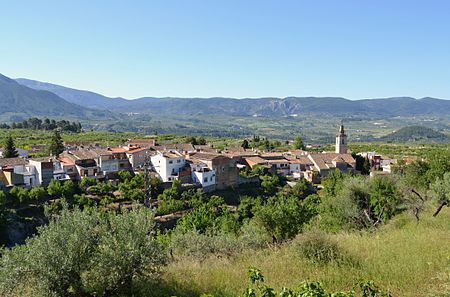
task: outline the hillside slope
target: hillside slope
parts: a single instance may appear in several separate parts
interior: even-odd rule
[[[37,90],[26,87],[7,77],[0,74],[0,119],[4,121],[15,121],[34,116],[41,117],[48,117],[71,118],[77,119],[100,118],[108,116],[106,112],[97,110],[93,110],[68,102],[55,94],[51,92],[43,90]]]
[[[390,141],[399,142],[421,141],[434,142],[450,142],[450,137],[443,133],[439,132],[427,127],[419,126],[407,126],[409,127],[404,127],[396,131],[385,136],[380,138],[380,140],[386,142]]]
[[[78,105],[90,108],[103,109],[107,109],[111,106],[116,106],[114,105],[126,102],[127,100],[120,98],[111,98],[92,92],[83,90],[79,90],[58,85],[54,84],[21,78],[15,80],[20,84],[36,90],[44,90],[49,91],[63,98],[67,101]]]

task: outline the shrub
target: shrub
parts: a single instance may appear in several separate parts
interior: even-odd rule
[[[333,240],[330,236],[323,232],[319,231],[310,231],[298,236],[293,248],[297,254],[316,264],[323,265],[333,262],[339,264],[355,264],[355,261],[345,252],[339,247],[337,241]]]
[[[184,206],[184,202],[180,200],[170,199],[168,200],[163,200],[158,202],[157,213],[157,215],[164,215],[176,212],[182,210]]]
[[[62,211],[50,221],[49,225],[39,228],[37,236],[27,239],[26,244],[5,251],[0,260],[0,296],[6,296],[17,295],[22,296],[25,292],[30,296],[84,296],[88,293],[97,296],[125,294],[131,293],[133,286],[133,282],[137,279],[145,277],[151,280],[165,262],[165,252],[157,241],[153,237],[153,213],[147,209],[127,211],[119,215],[112,213],[102,213],[95,209],[69,211],[66,203]]]

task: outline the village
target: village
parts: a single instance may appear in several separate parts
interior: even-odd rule
[[[225,189],[252,182],[251,178],[244,176],[243,171],[258,167],[266,168],[269,172],[293,181],[304,179],[313,184],[317,184],[332,171],[338,169],[342,172],[357,173],[356,161],[348,149],[348,139],[342,124],[336,134],[335,152],[311,152],[300,149],[272,152],[240,147],[220,150],[206,144],[198,145],[189,143],[159,144],[153,139],[130,139],[123,146],[106,148],[94,143],[64,142],[64,151],[57,156],[28,158],[26,151],[18,149],[19,157],[11,158],[0,158],[0,189],[6,190],[12,187],[27,187],[48,186],[51,180],[79,182],[83,177],[96,179],[98,181],[114,181],[119,171],[128,171],[135,174],[149,172],[163,183],[170,184],[177,179],[182,184],[200,187],[206,192]],[[375,169],[370,174],[387,174],[391,172],[391,166],[396,161],[372,152],[358,152],[360,157],[368,160],[370,167]]]

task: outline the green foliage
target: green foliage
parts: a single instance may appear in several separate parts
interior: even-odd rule
[[[30,118],[21,122],[14,122],[10,125],[3,124],[2,128],[11,129],[9,128],[18,129],[44,130],[52,130],[59,129],[63,131],[78,133],[81,132],[82,127],[79,122],[72,122],[64,120],[58,121],[52,120],[45,118],[44,120],[33,117],[35,118]]]
[[[85,191],[86,191],[88,187],[94,186],[97,185],[97,179],[88,177],[82,177],[80,183],[80,187]]]
[[[10,194],[15,202],[22,203],[28,202],[29,198],[29,190],[25,188],[21,187],[14,186],[10,191]]]
[[[392,297],[390,293],[382,291],[373,281],[360,282],[354,286],[358,288],[359,294],[357,295],[355,291],[339,292],[333,293],[327,292],[321,283],[316,281],[311,282],[305,281],[299,285],[297,290],[283,287],[278,294],[271,286],[265,285],[264,281],[264,277],[261,271],[255,268],[250,268],[248,271],[248,277],[251,285],[246,289],[242,295],[244,297],[274,297],[278,295],[282,297],[354,297],[358,296],[363,297]]]
[[[344,229],[344,230],[370,228],[385,222],[401,210],[404,202],[404,198],[398,187],[398,182],[395,178],[386,176],[379,176],[374,178],[364,177],[347,177],[340,181],[340,188],[335,196],[326,195],[322,201],[320,208],[320,225],[326,230],[335,232]]]
[[[4,204],[6,199],[6,195],[4,191],[0,190],[0,206],[1,208]]]
[[[59,156],[64,150],[65,149],[64,146],[60,132],[59,133],[58,129],[55,129],[53,133],[49,147],[49,151],[52,156]]]
[[[238,218],[240,222],[243,222],[244,220],[248,220],[253,218],[256,210],[261,204],[262,203],[261,199],[247,196],[241,198],[240,201],[238,208]]]
[[[315,230],[304,233],[298,236],[293,248],[299,255],[316,264],[323,265],[333,262],[339,264],[355,264],[356,262],[344,251],[340,248],[336,240],[334,240],[328,235],[322,231]]]
[[[266,195],[269,196],[270,196],[274,195],[277,191],[280,184],[280,181],[278,176],[276,175],[262,175],[264,176],[260,176],[261,183],[261,187]]]
[[[314,203],[316,202],[308,199],[303,202],[294,196],[290,196],[286,197],[279,194],[278,196],[270,197],[265,204],[258,207],[255,214],[255,220],[265,228],[272,237],[274,241],[281,241],[292,238],[300,232],[305,224],[309,222],[311,218],[315,215],[315,207],[311,207],[310,203]]]
[[[443,206],[450,206],[450,172],[448,172],[444,174],[443,178],[437,178],[437,180],[431,185],[431,189],[433,193],[433,195],[436,201],[440,204],[439,207],[435,213],[434,216],[438,215],[441,210]]]
[[[126,171],[122,170],[117,173],[119,178],[119,181],[122,183],[131,181],[132,177],[133,178],[132,174],[128,171]]]
[[[327,196],[334,197],[341,188],[342,187],[345,176],[339,169],[336,169],[336,170],[329,172],[327,176],[323,179],[322,183],[324,187],[324,191]]]
[[[84,207],[82,208],[88,207],[92,207],[96,205],[97,204],[95,200],[91,197],[85,194],[80,194],[82,195],[75,194],[73,197],[73,201],[78,205]]]
[[[6,139],[6,140],[4,144],[4,148],[3,157],[6,158],[12,158],[17,157],[19,156],[15,146],[13,138],[12,138],[10,134]]]
[[[305,148],[305,147],[303,143],[302,138],[299,136],[297,136],[294,140],[293,144],[293,148],[296,149],[304,150]]]
[[[182,217],[178,222],[176,228],[176,232],[185,233],[192,230],[195,230],[203,234],[216,234],[222,232],[237,232],[238,222],[237,217],[231,214],[222,197],[216,196],[211,196],[208,201],[204,201],[197,198],[191,202],[194,207],[192,211]]]
[[[119,171],[119,178],[122,182],[119,185],[119,190],[123,199],[135,201],[143,201],[145,197],[144,188],[143,190],[144,184],[144,178],[143,174],[137,174],[136,176],[132,177],[131,173],[127,171]]]
[[[49,184],[47,188],[47,192],[50,196],[54,197],[58,197],[62,195],[63,193],[63,189],[62,185],[59,181],[52,179]]]
[[[158,195],[158,206],[157,211],[158,215],[163,215],[175,212],[183,209],[184,205],[183,201],[181,200],[180,194],[178,189],[179,185],[179,182],[173,181],[171,188],[165,189],[162,194]],[[183,197],[186,200],[188,193],[187,191]]]
[[[71,180],[66,180],[62,185],[61,190],[61,194],[66,198],[72,197],[75,192],[76,192],[77,188],[73,181]]]
[[[29,198],[36,201],[41,200],[45,197],[47,193],[45,189],[42,187],[33,187],[29,192]]]
[[[25,245],[19,246],[9,250],[5,250],[0,261],[0,295],[6,296],[15,295],[21,295],[26,292],[32,296],[66,296],[71,295],[78,296],[89,294],[96,296],[101,296],[131,293],[133,289],[133,283],[140,278],[153,279],[165,261],[165,254],[160,245],[152,236],[153,222],[153,213],[145,209],[134,210],[117,215],[110,213],[102,214],[94,209],[82,211],[76,209],[69,211],[66,206],[59,215],[52,219],[49,225],[39,229],[38,235],[27,240]]]
[[[246,139],[244,139],[241,144],[241,147],[245,149],[248,149],[250,147],[249,144],[248,140]]]
[[[311,185],[310,184],[307,180],[302,178],[303,179],[298,180],[294,186],[293,187],[287,186],[286,185],[286,189],[282,193],[287,196],[291,195],[296,197],[301,200],[305,199],[309,195],[313,194],[313,190]]]
[[[427,190],[429,186],[430,182],[427,172],[430,168],[428,163],[424,161],[419,160],[405,166],[403,173],[407,184],[414,188]]]
[[[162,200],[158,202],[157,213],[157,215],[165,215],[170,214],[183,209],[184,205],[183,201],[174,199],[169,199],[171,200]]]
[[[398,207],[401,203],[402,199],[401,195],[397,187],[396,181],[392,177],[386,176],[376,176],[370,180],[369,190],[370,200],[370,211],[373,215],[373,221],[376,218],[377,221],[384,222],[391,218],[398,211]]]

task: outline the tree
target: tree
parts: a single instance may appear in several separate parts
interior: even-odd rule
[[[198,145],[206,145],[207,143],[206,139],[203,137],[199,137],[197,140]]]
[[[279,195],[278,196],[270,197],[267,201],[267,203],[257,208],[254,219],[262,226],[263,226],[272,237],[274,242],[278,242],[292,238],[298,234],[306,223],[310,220],[312,216],[297,197],[292,196],[286,197]]]
[[[244,139],[242,142],[241,147],[245,149],[248,149],[249,147],[249,143],[247,139]]]
[[[331,197],[335,196],[337,192],[341,189],[345,176],[339,169],[336,169],[336,170],[329,172],[327,176],[323,179],[324,191],[327,195]]]
[[[361,174],[366,175],[370,174],[371,168],[370,163],[368,157],[365,157],[364,160],[361,170]]]
[[[19,155],[16,148],[12,137],[10,136],[8,136],[5,142],[4,147],[3,157],[6,158],[11,158],[18,157]]]
[[[76,187],[72,180],[68,180],[64,182],[61,188],[61,193],[65,198],[72,197],[75,192],[76,188]]]
[[[61,196],[63,193],[63,188],[60,182],[56,180],[52,179],[49,184],[47,188],[47,191],[50,196],[57,197]]]
[[[302,138],[299,136],[297,136],[294,140],[293,147],[294,149],[298,149],[303,150],[305,149],[305,147],[303,143]]]
[[[274,195],[277,191],[280,181],[279,182],[279,177],[276,175],[263,175],[265,176],[260,176],[261,183],[261,187],[266,195],[269,196]]]
[[[0,296],[129,296],[134,295],[133,284],[137,279],[153,280],[158,274],[160,267],[166,263],[166,255],[162,246],[154,237],[154,229],[153,212],[145,208],[130,210],[117,215],[113,212],[103,213],[96,209],[80,210],[76,208],[71,212],[66,204],[60,214],[50,219],[50,223],[38,229],[38,234],[26,240],[26,244],[2,251],[2,256],[0,260]]]
[[[51,139],[51,142],[49,147],[49,151],[51,155],[55,156],[59,156],[64,150],[64,145],[60,134],[58,130],[59,129],[55,129],[53,135]]]
[[[36,200],[36,201],[44,198],[46,194],[46,192],[44,188],[42,187],[33,187],[29,192],[29,198],[32,200]]]
[[[437,178],[437,179],[431,186],[434,198],[436,199],[439,204],[439,205],[433,216],[437,216],[440,212],[444,206],[450,206],[450,172],[448,172],[444,174],[443,178]]]

